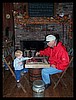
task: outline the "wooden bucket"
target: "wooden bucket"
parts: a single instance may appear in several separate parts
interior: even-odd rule
[[[41,80],[41,68],[30,68],[29,71],[29,81],[31,85],[32,85],[35,80]]]

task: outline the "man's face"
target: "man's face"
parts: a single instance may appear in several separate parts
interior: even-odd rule
[[[54,47],[56,45],[56,41],[54,40],[49,42],[46,44],[50,47]]]

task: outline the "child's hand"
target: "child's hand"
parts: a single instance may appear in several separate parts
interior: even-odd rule
[[[30,57],[31,60],[33,57]]]

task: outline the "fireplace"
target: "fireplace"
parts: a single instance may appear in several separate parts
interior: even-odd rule
[[[36,41],[31,41],[21,40],[20,43],[20,47],[24,54],[24,56],[35,56],[35,52],[36,52],[45,48],[45,46],[44,41],[34,40]],[[27,54],[26,55],[26,53],[27,53]]]

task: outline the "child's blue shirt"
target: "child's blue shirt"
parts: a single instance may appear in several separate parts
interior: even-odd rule
[[[15,70],[22,70],[24,65],[23,66],[23,61],[26,60],[31,59],[28,57],[24,57],[20,58],[15,58],[14,61],[13,65]]]

